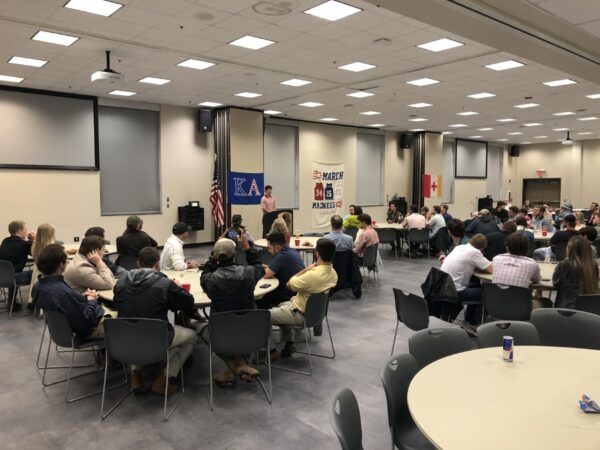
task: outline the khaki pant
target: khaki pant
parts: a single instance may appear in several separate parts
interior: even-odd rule
[[[109,309],[104,306],[105,315],[101,318],[96,327],[92,332],[86,339],[99,339],[104,338],[105,334],[104,327],[104,320],[108,318],[116,318],[118,315],[117,311]]]
[[[295,309],[291,301],[286,302],[282,303],[277,307],[270,309],[272,324],[280,326],[281,330],[281,338],[282,342],[291,342],[293,341],[291,329],[284,325],[295,326],[302,326],[304,323],[304,316],[302,313]]]

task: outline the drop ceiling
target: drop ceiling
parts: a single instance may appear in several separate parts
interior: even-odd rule
[[[484,140],[513,143],[557,141],[564,138],[565,132],[552,129],[569,128],[574,139],[597,139],[600,135],[600,120],[580,121],[582,117],[600,117],[600,102],[584,96],[600,93],[600,85],[476,42],[363,1],[349,0],[344,3],[360,8],[361,12],[335,22],[330,22],[302,13],[324,0],[253,1],[237,0],[122,0],[123,6],[109,18],[63,8],[65,0],[0,0],[0,75],[24,77],[21,87],[104,96],[114,89],[136,92],[129,100],[189,106],[208,101],[234,106],[282,111],[282,116],[302,120],[318,121],[324,118],[337,118],[335,123],[358,126],[385,124],[384,129],[398,130],[423,129],[434,131],[452,131],[454,137],[480,136]],[[109,85],[89,82],[91,73],[105,67],[104,50],[112,50],[112,68],[125,74],[126,80]],[[72,46],[66,47],[30,40],[40,30],[80,37]],[[277,42],[256,51],[227,44],[247,34]],[[416,46],[442,38],[454,39],[465,45],[441,52],[430,52]],[[41,69],[7,63],[14,55],[49,60]],[[501,72],[490,71],[483,66],[510,59],[518,60],[526,66]],[[176,65],[189,58],[212,62],[215,66],[202,70],[186,69]],[[570,8],[575,21],[586,16],[586,8],[597,9],[592,2],[575,1]],[[363,72],[348,72],[337,67],[353,62],[369,63],[377,67]],[[549,88],[541,83],[566,78],[574,79],[578,84]],[[441,82],[419,88],[406,83],[419,78],[431,78]],[[145,76],[172,80],[162,86],[138,83]],[[294,77],[312,82],[297,88],[279,84]],[[539,1],[536,7],[559,8],[563,1]],[[364,98],[355,98],[345,95],[363,89],[376,95]],[[495,97],[476,100],[466,96],[483,92],[494,93]],[[234,95],[241,92],[261,93],[258,98],[243,98]],[[519,109],[513,105],[535,102],[539,107]],[[321,107],[309,108],[298,105],[310,101],[322,103]],[[431,107],[415,108],[406,106],[420,102],[431,103]],[[563,111],[576,112],[571,116],[552,116]],[[359,113],[373,110],[382,114],[367,116]],[[460,116],[463,111],[475,111],[476,115]],[[541,123],[541,126],[523,127],[524,123]],[[497,122],[503,118],[515,118],[515,122]],[[468,125],[462,128],[449,127],[459,123]],[[600,19],[597,15],[589,17],[591,22]]]

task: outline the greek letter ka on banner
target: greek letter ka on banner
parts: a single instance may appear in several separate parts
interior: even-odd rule
[[[344,163],[327,163],[312,161],[311,187],[312,191],[312,227],[317,228],[330,227],[330,220],[332,215],[340,214],[343,208],[344,172]]]
[[[424,198],[442,198],[442,175],[433,176],[428,174],[424,174],[422,178],[422,189]]]

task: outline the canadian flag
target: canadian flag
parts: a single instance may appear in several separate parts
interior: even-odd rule
[[[442,198],[442,176],[438,175],[436,176],[428,174],[424,174],[422,178],[422,189],[424,198]]]

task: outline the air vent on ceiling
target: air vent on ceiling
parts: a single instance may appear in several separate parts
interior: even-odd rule
[[[281,16],[289,14],[293,11],[296,1],[287,0],[277,1],[261,1],[252,6],[252,9],[257,13],[262,15],[273,16]]]

